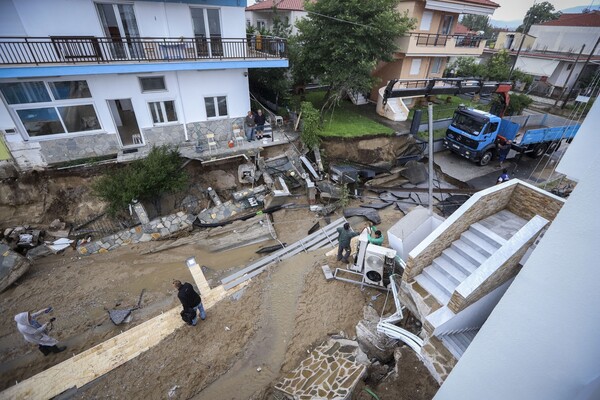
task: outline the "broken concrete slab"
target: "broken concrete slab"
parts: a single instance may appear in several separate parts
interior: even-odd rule
[[[385,364],[392,360],[394,355],[394,350],[396,346],[395,340],[391,339],[384,334],[377,331],[377,324],[369,320],[360,320],[356,327],[356,335],[358,343],[362,351],[364,351],[370,359],[374,358],[384,364]]]
[[[422,163],[414,160],[409,162],[405,165],[405,169],[401,173],[402,176],[409,180],[410,183],[415,185],[427,181],[428,177],[427,167]]]
[[[381,203],[375,203],[361,204],[360,207],[367,208],[371,208],[377,210],[385,208],[394,203],[391,202],[385,202]]]
[[[361,216],[366,218],[374,224],[377,225],[381,223],[381,219],[377,211],[373,209],[365,208],[357,207],[359,208],[345,208],[343,212],[344,217],[348,218],[349,217],[357,216]]]
[[[4,291],[9,286],[22,276],[29,268],[31,266],[31,262],[26,258],[10,249],[8,245],[0,243],[0,292]]]
[[[341,198],[343,194],[341,186],[335,184],[327,181],[322,181],[315,183],[320,192],[320,198],[328,200],[332,199],[336,200]]]
[[[384,192],[379,195],[379,197],[380,199],[385,202],[393,202],[397,200],[396,195],[395,197],[392,193],[386,192]]]

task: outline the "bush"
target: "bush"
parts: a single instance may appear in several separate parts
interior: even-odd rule
[[[187,186],[188,176],[182,169],[183,161],[177,149],[166,146],[152,147],[152,149],[146,158],[137,160],[125,167],[103,176],[93,184],[94,194],[108,203],[108,211],[112,216],[126,208],[134,199],[151,201],[160,215],[161,210],[160,201],[163,194],[175,192],[183,189]]]
[[[318,148],[320,141],[319,135],[321,130],[320,125],[320,115],[310,102],[301,102],[302,122],[301,140],[308,149]]]
[[[514,93],[510,95],[510,100],[509,105],[506,112],[506,115],[520,115],[524,109],[530,105],[534,101],[530,97],[524,94],[518,94]]]

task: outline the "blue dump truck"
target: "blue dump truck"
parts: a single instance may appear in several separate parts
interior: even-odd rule
[[[517,116],[501,118],[487,112],[460,107],[455,113],[451,123],[446,132],[444,147],[482,166],[487,165],[498,154],[497,146],[498,142],[511,141],[511,150],[509,157],[514,156],[515,153],[524,153],[533,158],[539,157],[546,153],[551,153],[557,150],[563,141],[570,142],[576,134],[580,125],[561,117],[547,114],[541,114],[525,116]]]

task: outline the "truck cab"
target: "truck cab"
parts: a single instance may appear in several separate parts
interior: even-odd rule
[[[478,110],[461,107],[454,113],[452,121],[446,132],[446,137],[444,141],[444,147],[480,165],[486,165],[490,162],[494,155],[496,147],[495,145],[501,122],[501,118],[490,113]]]

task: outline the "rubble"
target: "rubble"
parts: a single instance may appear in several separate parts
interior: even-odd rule
[[[0,293],[8,287],[23,275],[29,268],[31,264],[29,260],[12,250],[7,244],[0,243]]]
[[[360,207],[356,208],[345,208],[343,212],[344,217],[348,218],[354,216],[361,216],[366,218],[374,224],[377,225],[381,223],[381,219],[379,215],[376,210],[369,208],[363,208]]]

